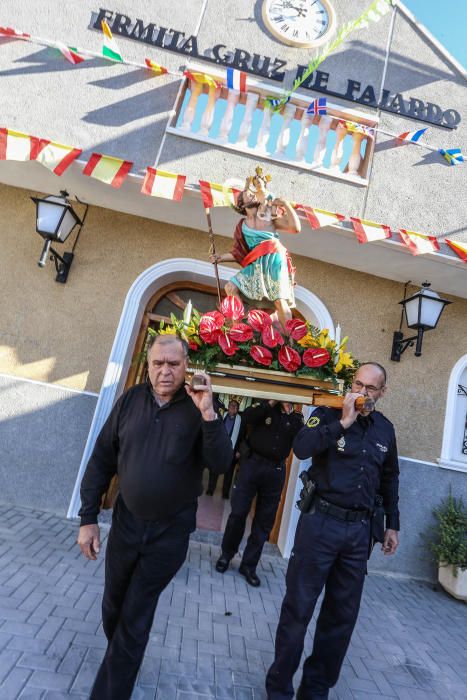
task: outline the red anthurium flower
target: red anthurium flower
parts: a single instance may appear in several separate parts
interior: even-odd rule
[[[323,348],[309,348],[304,352],[303,357],[303,361],[306,366],[311,367],[318,367],[326,364],[330,358],[330,354],[327,349]]]
[[[213,310],[202,315],[200,319],[200,325],[204,318],[212,318],[214,321],[217,328],[219,329],[223,326],[225,322],[225,318],[224,317],[219,311],[215,310]]]
[[[301,358],[298,352],[289,346],[285,345],[278,351],[278,359],[280,363],[287,371],[291,372],[295,372],[301,364]]]
[[[268,313],[262,310],[255,309],[250,311],[247,318],[248,324],[256,331],[260,332],[266,327],[271,325],[272,321]]]
[[[242,318],[245,314],[244,307],[241,301],[238,297],[234,296],[228,296],[221,302],[221,311],[225,316],[227,318],[232,319],[236,321]]]
[[[252,328],[245,323],[237,323],[231,327],[229,331],[229,335],[231,339],[237,342],[245,342],[253,338],[253,332]]]
[[[307,334],[308,330],[306,322],[299,319],[291,319],[286,322],[285,327],[288,334],[295,340],[299,340]]]
[[[219,336],[221,332],[215,320],[212,316],[204,315],[200,320],[199,329],[199,333],[200,337],[203,341],[209,345],[216,343]]]
[[[253,345],[250,350],[250,355],[256,363],[266,366],[269,366],[272,361],[272,354],[269,349],[257,345]]]
[[[199,347],[198,344],[192,341],[189,341],[188,343],[190,351],[198,351]]]
[[[238,349],[238,345],[229,338],[229,334],[225,333],[220,333],[218,339],[218,343],[225,355],[231,356],[235,354]]]
[[[262,340],[265,345],[271,348],[284,344],[284,340],[281,334],[272,326],[268,326],[262,330]]]

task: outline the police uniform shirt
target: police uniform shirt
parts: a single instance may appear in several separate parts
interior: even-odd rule
[[[304,427],[297,435],[293,445],[296,456],[300,459],[314,458],[308,475],[317,483],[317,494],[334,505],[353,510],[373,510],[376,493],[381,494],[386,515],[386,528],[399,530],[398,490],[399,478],[399,467],[396,440],[393,424],[381,413],[375,410],[366,417],[360,415],[349,428],[344,429],[340,422],[342,411],[338,409],[319,407],[312,414]]]
[[[279,403],[271,407],[267,401],[257,406],[248,408],[244,413],[242,419],[242,427],[243,431],[248,425],[252,426],[247,439],[252,451],[275,463],[284,462],[291,450],[293,441],[298,432],[303,426],[303,414],[294,411],[288,415],[282,411]]]

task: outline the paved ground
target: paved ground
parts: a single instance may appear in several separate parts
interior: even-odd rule
[[[100,602],[103,585],[103,563],[84,562],[75,546],[76,524],[45,512],[0,505],[0,700],[58,700],[64,698],[86,699],[105,645],[100,623]],[[212,697],[239,700],[264,700],[264,675],[272,657],[274,633],[284,587],[285,561],[267,554],[259,572],[264,584],[258,589],[251,589],[234,569],[222,576],[213,570],[218,548],[206,542],[193,541],[187,562],[162,597],[133,700],[205,700]],[[378,698],[467,700],[467,606],[425,584],[372,575],[367,578],[361,613],[339,684],[331,693],[331,699],[368,700]]]

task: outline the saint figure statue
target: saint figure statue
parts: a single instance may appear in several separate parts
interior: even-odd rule
[[[230,261],[239,263],[242,269],[233,276],[225,286],[225,294],[243,297],[256,307],[273,308],[272,321],[278,321],[285,331],[285,322],[292,317],[291,310],[295,305],[294,296],[294,269],[289,253],[279,239],[279,233],[299,233],[301,229],[300,221],[290,202],[273,196],[266,188],[271,177],[263,175],[262,169],[258,167],[254,176],[247,178],[244,190],[238,195],[235,209],[242,217],[235,230],[233,247],[230,253],[219,255],[211,255],[210,259],[213,263]]]

